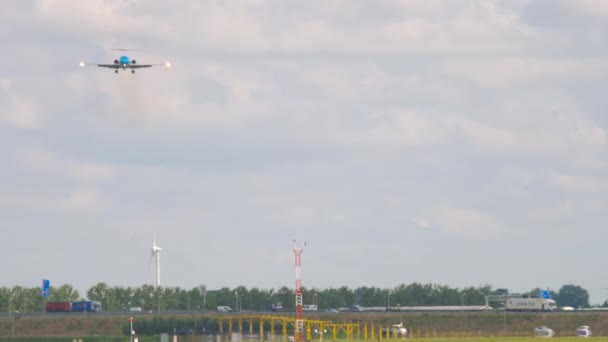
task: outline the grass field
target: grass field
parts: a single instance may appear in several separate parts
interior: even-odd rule
[[[470,341],[499,342],[539,340],[531,337],[535,326],[546,325],[554,329],[557,335],[552,339],[566,342],[583,339],[574,337],[574,330],[581,325],[590,325],[593,332],[593,340],[608,340],[608,313],[550,314],[508,314],[506,321],[503,315],[482,313],[474,314],[453,313],[449,314],[354,314],[340,314],[330,317],[325,316],[315,318],[340,322],[357,323],[362,328],[353,336],[360,337],[361,342],[377,342],[378,331],[400,321],[410,330],[411,340],[425,340],[431,342],[451,341],[449,342]],[[83,341],[128,341],[128,316],[99,315],[86,317],[80,316],[59,317],[55,316],[23,317],[12,322],[7,318],[0,318],[0,341],[41,341],[72,342],[75,337]],[[134,328],[139,333],[146,335],[155,335],[155,337],[140,337],[140,342],[159,341],[157,332],[172,332],[174,328],[193,327],[194,323],[192,315],[170,315],[158,317],[142,315],[136,318]],[[196,321],[198,327],[207,327],[209,332],[216,328],[218,315],[200,315]],[[404,340],[382,338],[381,342],[400,341]],[[155,333],[146,333],[146,326],[154,328]],[[331,336],[327,335],[323,338],[324,342],[332,341]],[[188,339],[184,337],[179,341],[195,342],[193,338]],[[233,321],[233,331],[238,331],[237,322]],[[313,336],[312,342],[319,341],[318,336]],[[281,327],[276,327],[276,333],[280,335]],[[269,333],[269,327],[265,326],[265,333]],[[372,339],[372,326],[376,333]],[[281,341],[281,337],[276,335],[276,341]],[[507,337],[500,337],[505,335],[505,326],[507,330]],[[248,330],[245,324],[244,331],[246,335]],[[257,326],[252,332],[258,333]],[[224,324],[224,332],[229,331]],[[202,342],[200,335],[197,342]]]
[[[426,342],[464,342],[468,341],[481,342],[537,342],[544,340],[540,338],[528,337],[490,337],[472,338],[426,338],[416,339]],[[0,339],[1,342],[40,342],[44,341],[55,342],[73,342],[73,338],[21,338],[17,339]],[[129,337],[90,337],[82,339],[82,342],[129,342]],[[554,337],[549,341],[560,342],[580,342],[590,340],[576,337]],[[194,337],[180,337],[179,342],[203,342],[202,337],[198,337],[195,341]],[[139,342],[156,342],[160,341],[160,337],[139,337]],[[591,337],[590,341],[608,341],[608,337]],[[388,339],[382,341],[391,342],[403,342],[410,340],[396,339]],[[370,342],[368,341],[355,339],[347,342]],[[331,339],[323,339],[327,342],[331,342]],[[347,340],[341,339],[340,342],[346,342]],[[310,342],[315,342],[319,340],[313,340]],[[209,342],[208,338],[205,342]]]

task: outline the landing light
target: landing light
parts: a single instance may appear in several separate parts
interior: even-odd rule
[[[80,67],[84,67],[85,63],[81,61],[80,64],[79,62]]]
[[[170,68],[171,67],[171,63],[170,62],[166,62],[165,65],[166,67]]]

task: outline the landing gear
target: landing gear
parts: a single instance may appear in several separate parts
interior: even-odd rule
[[[134,74],[135,72],[134,68],[133,70],[132,68],[131,73]]]
[[[118,72],[117,68],[115,71],[116,75]]]

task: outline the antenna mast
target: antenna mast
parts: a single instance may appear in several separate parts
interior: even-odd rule
[[[295,320],[296,324],[295,328],[295,342],[304,342],[304,326],[303,303],[302,278],[301,261],[301,255],[303,251],[303,248],[299,248],[295,246],[295,239],[294,242],[294,247],[293,249],[295,257],[296,280],[295,299]],[[304,242],[304,247],[306,244]]]

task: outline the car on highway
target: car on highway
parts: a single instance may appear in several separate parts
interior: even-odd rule
[[[187,328],[181,328],[176,331],[177,336],[178,335],[183,336],[187,336],[194,335],[195,333],[193,329]]]
[[[282,304],[281,303],[277,303],[275,304],[268,304],[266,307],[266,309],[267,311],[278,312],[283,310]]]
[[[579,337],[590,337],[592,334],[590,327],[586,325],[585,325],[578,327],[575,331],[575,335]]]
[[[554,334],[554,330],[546,326],[539,326],[534,329],[534,336],[537,337],[553,337],[555,333]]]
[[[324,310],[323,311],[323,312],[330,313],[340,313],[340,311],[336,309],[326,309]]]
[[[362,306],[360,305],[355,305],[353,306],[347,307],[343,307],[338,310],[341,312],[360,312],[364,311]]]

